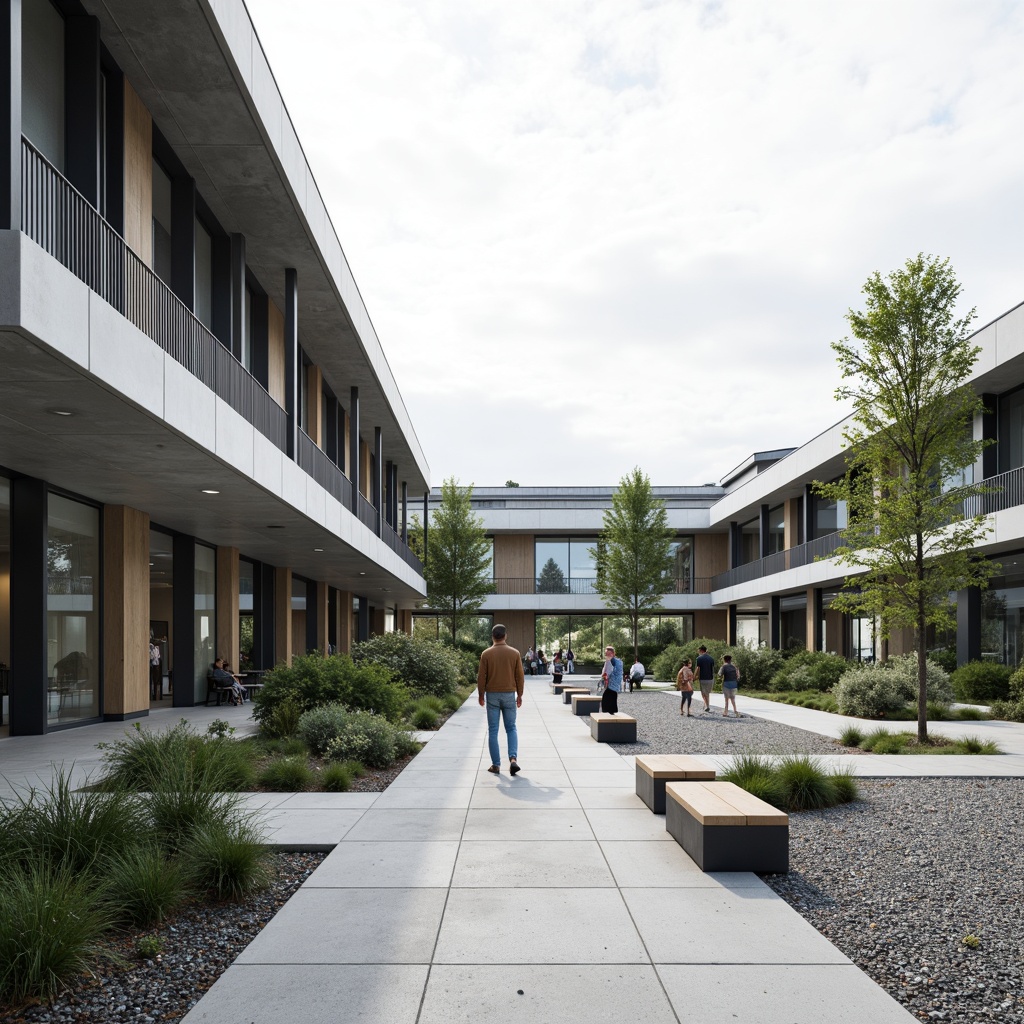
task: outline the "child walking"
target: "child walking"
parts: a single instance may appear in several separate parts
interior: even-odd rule
[[[677,676],[676,685],[681,694],[680,715],[685,715],[689,717],[693,717],[690,709],[693,695],[693,687],[694,673],[691,666],[691,659],[686,657]]]

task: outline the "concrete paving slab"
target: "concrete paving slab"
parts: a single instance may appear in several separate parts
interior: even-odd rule
[[[622,787],[635,782],[634,771],[623,767],[612,770],[586,771],[579,771],[570,768],[569,773],[571,784],[578,789],[598,787],[602,788],[611,787]]]
[[[577,773],[597,771],[621,771],[631,778],[634,768],[626,765],[624,759],[617,755],[612,758],[594,756],[588,751],[587,756],[573,757],[567,757],[563,760],[564,768],[569,774],[570,780],[574,780]],[[602,746],[596,749],[608,749]]]
[[[534,769],[528,759],[524,759],[521,763],[521,773],[514,781],[519,782],[524,782],[528,779],[532,785],[569,789],[570,785],[567,773],[560,769]],[[507,762],[501,764],[501,773],[496,777],[484,770],[480,773],[482,777],[477,780],[478,788],[501,785],[503,780],[507,782],[512,778],[509,773]]]
[[[647,808],[635,792],[635,783],[627,787],[610,787],[580,788],[576,790],[576,794],[583,808],[629,809],[634,810]]]
[[[587,1024],[622,1024],[627,1021],[642,1021],[646,1024],[679,1024],[673,1012],[651,965],[592,964],[585,966],[542,965],[456,966],[438,964],[432,967],[418,1024]]]
[[[851,961],[767,887],[760,888],[624,888],[620,890],[654,963],[847,964]]]
[[[585,812],[597,838],[601,840],[621,840],[674,841],[673,837],[665,830],[665,816],[652,814],[648,808],[642,806],[637,810],[589,808]]]
[[[427,965],[381,964],[355,965],[244,965],[235,963],[183,1019],[183,1024],[280,1024],[293,1021],[311,1024],[415,1024],[427,978]]]
[[[495,886],[544,888],[551,887],[612,887],[615,883],[597,841],[562,842],[540,841],[518,843],[511,852],[507,842],[478,841],[461,843],[451,884],[455,888],[491,888]]]
[[[346,837],[353,841],[393,841],[402,842],[458,840],[461,836],[467,812],[460,809],[441,810],[427,809],[371,808],[363,813],[362,818]]]
[[[484,889],[451,889],[433,961],[439,964],[506,964],[512,954],[519,964],[635,964],[649,961],[618,890],[606,888],[496,888]],[[514,953],[499,939],[503,935],[514,942]]]
[[[324,860],[304,884],[304,888],[402,888],[447,887],[451,882],[459,845],[457,841],[406,842],[379,841],[375,842],[351,841],[339,844]]]
[[[348,793],[301,793],[285,794],[285,799],[277,806],[289,811],[301,809],[348,810],[364,810],[374,805],[380,794],[374,793],[352,792]]]
[[[398,788],[390,787],[379,795],[374,805],[375,809],[392,808],[422,808],[447,809],[468,808],[474,789],[468,786],[459,788],[433,787],[412,787]]]
[[[449,890],[443,888],[357,888],[313,889],[302,887],[274,917],[273,928],[263,929],[237,959],[236,964],[366,964],[429,963]]]
[[[464,772],[475,771],[479,767],[481,758],[478,754],[473,754],[467,757],[451,756],[436,757],[421,760],[421,756],[415,757],[405,768],[401,774],[404,775],[421,772],[426,770],[437,771],[449,771]]]
[[[280,849],[300,851],[316,851],[329,850],[341,841],[366,811],[353,810],[296,809],[288,812],[278,807],[262,813],[262,820],[265,825],[267,845]]]
[[[524,773],[516,777],[502,776],[497,780],[497,785],[491,786],[481,785],[475,789],[471,804],[472,808],[508,808],[520,806],[547,807],[565,807],[580,808],[580,803],[575,791],[570,788],[537,785]]]
[[[707,873],[702,871],[676,842],[627,841],[602,841],[601,846],[617,884],[621,887],[767,888],[762,880],[750,872]]]
[[[830,1024],[909,1024],[917,1019],[853,965],[687,965],[657,965],[657,971],[680,1020],[716,1024],[817,1024],[826,1021]]]
[[[463,841],[487,840],[510,842],[521,842],[541,840],[564,841],[592,840],[596,837],[583,810],[570,809],[525,807],[513,809],[470,809],[466,818]]]
[[[428,769],[410,773],[402,772],[391,784],[391,788],[402,788],[424,786],[433,788],[446,787],[456,788],[474,785],[481,769],[450,771]]]

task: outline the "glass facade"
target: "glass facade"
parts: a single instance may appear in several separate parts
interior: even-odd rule
[[[170,285],[172,278],[172,186],[170,177],[160,164],[154,159],[152,163],[152,269],[164,283]]]
[[[194,231],[195,243],[194,276],[194,314],[208,329],[212,329],[213,291],[213,244],[211,235],[200,220],[196,217]]]
[[[100,666],[100,623],[99,596],[101,592],[100,509],[51,493],[48,499],[47,567],[47,673],[48,685],[47,718],[50,725],[97,717],[100,712],[101,687]]]
[[[767,615],[737,615],[736,623],[737,643],[751,647],[768,646],[770,639],[769,620]]]
[[[49,0],[24,0],[22,7],[22,129],[24,134],[43,155],[60,171],[65,171],[65,26],[63,17]]]
[[[253,562],[239,558],[239,635],[240,663],[239,668],[243,671],[254,668],[255,664],[253,648],[255,643],[254,628],[254,598],[255,566]]]
[[[758,517],[741,524],[739,541],[740,547],[738,564],[746,564],[757,560],[761,558],[760,543],[760,522]]]
[[[3,723],[9,722],[9,703],[11,648],[10,615],[11,605],[11,574],[10,489],[9,480],[0,477],[0,699],[2,703],[0,719]]]
[[[603,662],[603,648],[609,643],[632,659],[632,638],[629,620],[623,616],[603,615],[548,615],[538,614],[535,618],[535,644],[549,656],[558,650],[566,651],[571,647],[576,657],[577,664],[595,666]],[[694,637],[692,614],[672,615],[666,614],[643,618],[640,623],[638,638],[640,658],[645,665],[669,644],[686,642]]]
[[[992,580],[988,589],[981,593],[981,658],[1016,667],[1024,656],[1024,553],[999,556],[1005,574]]]
[[[194,691],[196,701],[206,700],[207,671],[217,656],[216,644],[216,552],[213,548],[197,543],[195,547],[194,591],[194,626],[193,643]]]
[[[412,635],[418,639],[441,640],[450,640],[451,632],[450,619],[436,615],[412,615]],[[457,636],[460,643],[470,643],[482,648],[490,645],[491,639],[490,634],[494,621],[494,615],[477,615],[460,625]],[[524,650],[529,642],[517,638]],[[517,644],[511,641],[513,646]]]
[[[582,537],[560,538],[536,537],[535,542],[535,592],[542,594],[565,594],[588,595],[596,594],[596,561],[592,552],[596,550],[599,542],[597,537]],[[676,585],[669,592],[688,593],[692,587],[692,565],[693,537],[687,536],[673,541],[672,552]]]
[[[785,510],[782,504],[769,509],[768,516],[767,554],[773,554],[785,550]]]

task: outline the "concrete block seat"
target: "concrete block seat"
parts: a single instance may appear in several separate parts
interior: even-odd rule
[[[562,681],[555,682],[554,680],[550,683],[551,692],[556,695],[561,695],[564,687],[572,684]]]
[[[565,686],[562,690],[563,703],[566,705],[571,705],[573,695],[580,694],[590,695],[590,688],[569,686]]]
[[[730,782],[683,781],[666,783],[666,828],[701,870],[708,872],[731,871],[783,873],[788,871],[788,815]]]
[[[577,716],[586,716],[600,711],[601,703],[602,698],[598,695],[593,695],[588,692],[571,693],[571,704],[573,714]]]
[[[619,713],[594,712],[590,714],[590,725],[592,738],[598,742],[621,743],[635,743],[637,739],[637,721],[635,717]]]
[[[683,755],[636,755],[635,762],[636,793],[655,814],[663,814],[666,810],[666,783],[680,781],[715,781],[715,770],[708,768],[695,758]]]

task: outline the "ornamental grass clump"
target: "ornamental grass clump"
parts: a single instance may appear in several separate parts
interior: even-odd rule
[[[246,815],[230,820],[209,823],[196,831],[192,836],[186,852],[194,884],[222,899],[237,898],[266,887],[270,882],[269,851],[264,845],[265,836],[251,815]]]
[[[325,766],[320,775],[320,784],[323,792],[346,792],[351,789],[354,780],[354,776],[347,763],[334,762]]]
[[[154,843],[125,848],[107,860],[103,872],[107,885],[109,909],[119,921],[142,927],[161,923],[169,913],[178,907],[192,894],[187,870],[180,860],[170,858]]]
[[[730,767],[718,773],[718,780],[732,782],[776,807],[789,812],[826,808],[858,799],[859,793],[855,778],[848,771],[827,771],[817,759],[803,755],[790,755],[774,761],[770,758],[757,754],[737,756]]]
[[[304,755],[275,758],[264,768],[259,777],[259,784],[265,789],[277,792],[302,792],[310,788],[314,780],[314,775]]]
[[[743,754],[737,756],[730,767],[724,771],[718,773],[717,778],[723,781],[732,782],[745,790],[775,806],[779,806],[780,796],[775,767],[769,758],[756,754]]]

